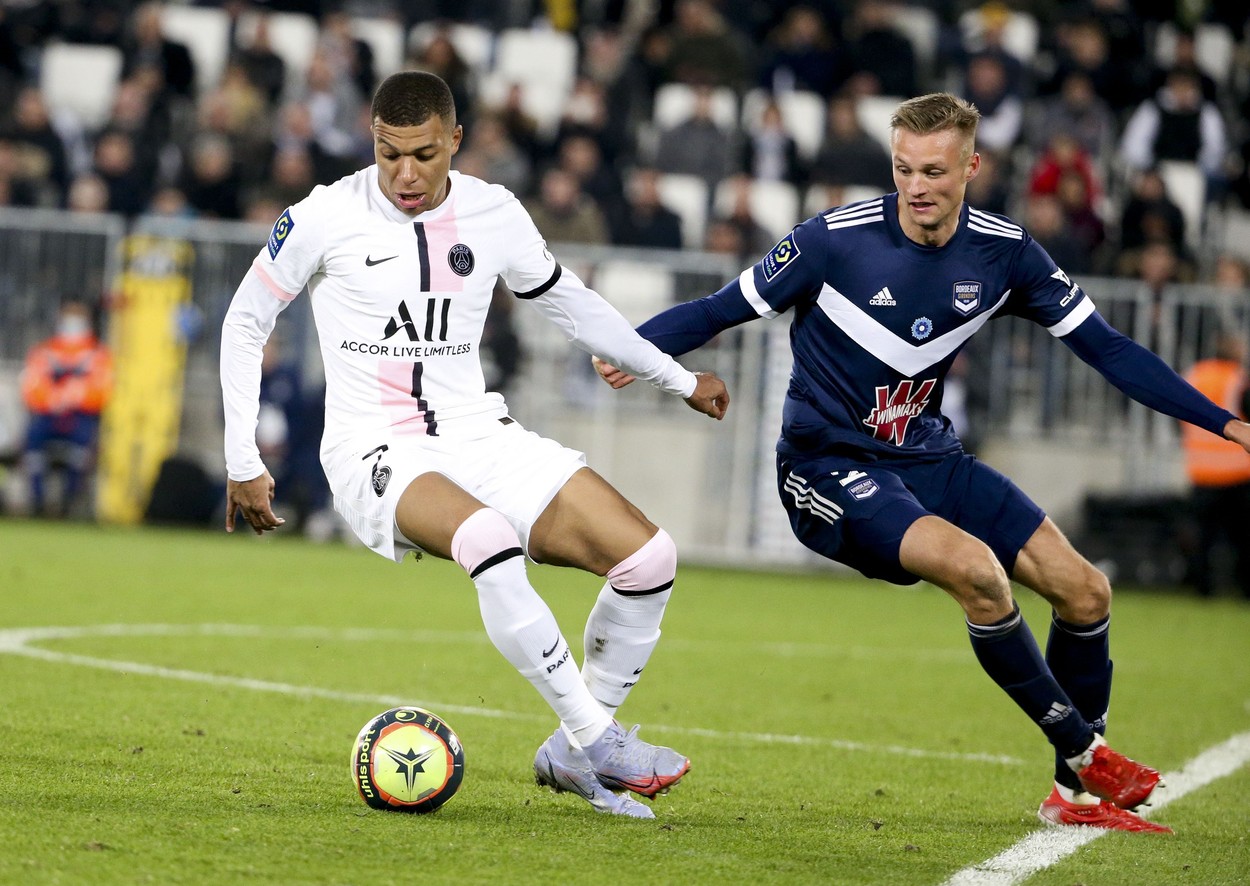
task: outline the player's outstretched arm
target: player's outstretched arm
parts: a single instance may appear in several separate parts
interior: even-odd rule
[[[596,357],[592,357],[592,365],[603,380],[609,384],[613,389],[620,389],[636,380],[634,376],[615,366]]]
[[[275,481],[267,470],[259,476],[247,481],[227,480],[226,532],[234,532],[236,512],[241,511],[244,519],[258,536],[265,531],[276,529],[285,523],[285,519],[276,515],[272,509],[275,487]]]
[[[1248,452],[1250,452],[1250,423],[1238,420],[1229,420],[1224,428],[1223,436],[1228,439],[1242,446]]]

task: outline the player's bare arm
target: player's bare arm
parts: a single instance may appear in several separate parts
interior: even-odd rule
[[[235,527],[236,512],[242,511],[243,518],[257,535],[277,528],[285,523],[285,519],[276,515],[272,509],[275,487],[275,481],[267,470],[256,478],[246,481],[227,480],[227,489],[226,532],[233,532]]]
[[[1239,444],[1248,452],[1250,452],[1250,423],[1245,422],[1238,420],[1229,420],[1225,426],[1223,432],[1223,437]]]

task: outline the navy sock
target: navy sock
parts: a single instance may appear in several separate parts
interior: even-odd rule
[[[1089,625],[1077,625],[1063,620],[1053,613],[1045,659],[1055,679],[1072,700],[1081,716],[1100,734],[1105,734],[1112,680],[1113,667],[1109,655],[1109,615]],[[1081,790],[1079,779],[1060,754],[1056,753],[1055,776],[1057,782],[1075,790]]]
[[[974,651],[984,670],[1041,729],[1059,754],[1066,757],[1074,756],[1085,750],[1092,739],[1092,730],[1049,670],[1029,629],[1016,604],[1012,614],[990,625],[976,625],[968,622],[969,634]]]

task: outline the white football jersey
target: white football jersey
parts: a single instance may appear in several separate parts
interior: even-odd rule
[[[441,436],[458,417],[506,415],[502,396],[486,391],[480,356],[483,329],[496,281],[501,278],[518,298],[530,300],[583,348],[671,392],[688,397],[694,390],[694,376],[638,336],[619,314],[554,259],[527,212],[507,189],[452,171],[448,196],[439,206],[411,218],[392,205],[379,188],[377,166],[371,166],[328,186],[319,186],[280,216],[250,272],[276,300],[264,298],[254,281],[241,284],[223,327],[222,374],[226,405],[226,455],[231,478],[246,480],[262,471],[253,440],[259,347],[270,333],[279,310],[308,286],[326,374],[326,418],[322,452],[377,430],[394,437]]]

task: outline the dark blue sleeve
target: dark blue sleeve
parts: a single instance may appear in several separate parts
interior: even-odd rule
[[[1222,437],[1225,424],[1237,417],[1211,401],[1177,374],[1161,358],[1111,326],[1095,311],[1061,340],[1082,360],[1095,368],[1116,387],[1137,401],[1157,411],[1198,426]]]
[[[679,356],[703,345],[720,332],[759,316],[743,297],[737,277],[716,293],[696,300],[677,305],[662,312],[638,327],[638,333],[668,355]]]

